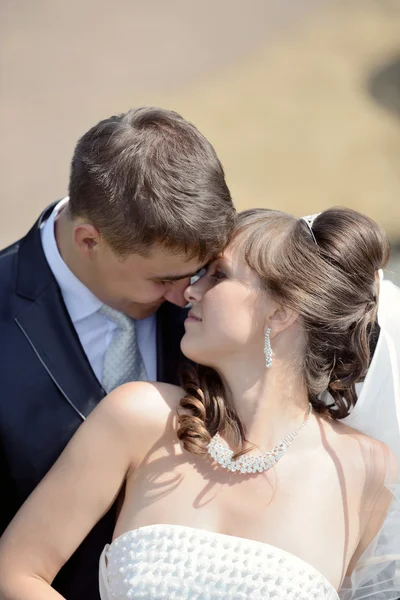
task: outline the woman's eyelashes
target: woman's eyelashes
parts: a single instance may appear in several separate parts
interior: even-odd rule
[[[225,279],[226,279],[226,276],[224,272],[217,268],[210,274],[210,278],[215,282],[220,282]]]
[[[200,279],[206,276],[214,283],[220,282],[227,277],[225,273],[219,268],[219,266],[214,263],[210,263],[210,264],[203,268],[198,271],[195,275],[191,277],[190,285],[194,284]]]
[[[221,282],[223,280],[227,277],[225,272],[223,271],[219,262],[213,262],[208,266],[207,273],[206,273],[211,280],[215,283]]]

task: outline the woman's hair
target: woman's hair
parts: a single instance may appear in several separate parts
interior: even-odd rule
[[[355,384],[363,380],[370,364],[371,350],[376,342],[377,330],[376,318],[379,287],[378,269],[385,267],[389,259],[390,247],[386,234],[376,223],[366,216],[350,209],[335,208],[322,212],[314,221],[311,232],[305,221],[277,211],[258,209],[244,211],[238,215],[233,243],[247,265],[258,275],[263,289],[280,304],[298,313],[306,336],[306,348],[300,366],[308,392],[309,399],[315,411],[322,412],[338,419],[346,417],[357,401]],[[198,455],[204,453],[211,438],[217,431],[222,431],[233,440],[238,454],[242,452],[245,431],[233,409],[226,402],[223,385],[217,373],[212,368],[200,366],[186,371],[182,383],[186,393],[181,402],[182,407],[189,410],[179,416],[178,436],[187,450]],[[328,403],[325,392],[329,392],[331,397]]]

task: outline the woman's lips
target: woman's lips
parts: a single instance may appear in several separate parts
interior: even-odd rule
[[[185,322],[201,322],[202,320],[202,319],[198,317],[191,311],[189,311],[189,312],[186,319],[185,318]]]

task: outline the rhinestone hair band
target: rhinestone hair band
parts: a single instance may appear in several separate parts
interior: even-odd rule
[[[307,416],[301,425],[287,436],[271,450],[255,456],[246,454],[241,456],[235,460],[232,460],[234,452],[223,443],[219,433],[215,434],[208,445],[207,450],[212,459],[224,468],[232,472],[243,473],[260,473],[268,470],[274,467],[287,450],[294,439],[309,420],[312,412],[312,406],[310,402]]]
[[[301,217],[301,221],[302,219],[306,224],[310,232],[312,237],[315,244],[317,244],[317,242],[312,228],[315,220],[321,213],[317,213],[315,214]]]

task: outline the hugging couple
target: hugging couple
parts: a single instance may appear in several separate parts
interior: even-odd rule
[[[141,108],[100,121],[78,140],[72,161],[68,196],[46,208],[25,238],[0,252],[0,472],[3,507],[0,514],[0,600],[173,600],[262,600],[394,599],[400,596],[400,515],[398,461],[400,457],[399,390],[400,290],[381,276],[391,253],[385,232],[367,216],[342,207],[298,219],[277,210],[253,209],[236,214],[220,161],[206,137],[177,113],[155,108]]]

